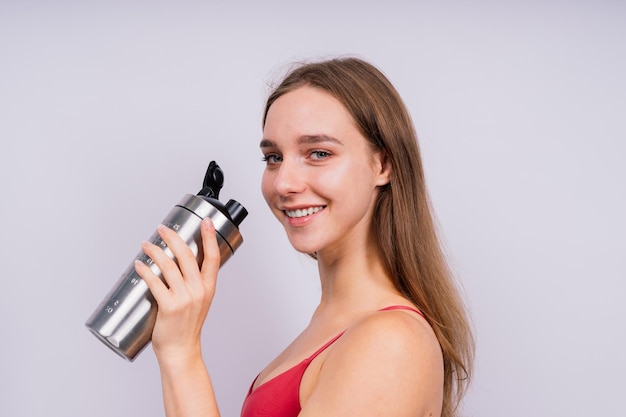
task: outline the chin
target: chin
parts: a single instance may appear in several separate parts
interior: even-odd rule
[[[296,239],[290,239],[289,240],[293,248],[298,252],[309,255],[316,254],[319,249],[319,245],[312,244],[311,242],[303,242]]]
[[[316,249],[304,247],[300,246],[300,247],[293,245],[292,245],[297,252],[315,257],[316,257],[317,251]]]

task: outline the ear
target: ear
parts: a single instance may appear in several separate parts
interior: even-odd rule
[[[391,163],[385,152],[379,151],[374,154],[375,168],[377,172],[376,185],[379,186],[383,186],[389,184],[391,177],[392,172],[392,168]]]

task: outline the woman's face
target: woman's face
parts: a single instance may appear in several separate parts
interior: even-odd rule
[[[281,96],[271,106],[267,115],[260,146],[267,164],[262,180],[262,192],[270,208],[284,227],[291,243],[296,250],[305,253],[317,253],[320,257],[327,251],[331,251],[338,256],[352,245],[368,242],[371,237],[370,229],[371,219],[378,192],[377,187],[389,183],[389,173],[382,162],[380,154],[373,152],[367,141],[359,131],[347,109],[334,97],[322,90],[307,86],[303,86]]]

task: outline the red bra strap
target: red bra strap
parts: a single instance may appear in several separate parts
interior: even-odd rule
[[[378,311],[398,310],[405,310],[412,311],[416,313],[425,319],[427,319],[426,318],[423,313],[416,309],[408,306],[400,305],[393,305],[381,309]]]
[[[331,345],[345,333],[345,331],[342,331],[342,332],[333,338],[325,344],[314,353],[305,360],[305,362],[309,363],[314,359],[327,348]]]
[[[305,360],[304,362],[309,363],[314,359],[321,353],[331,345],[345,333],[345,330],[333,338],[325,344]],[[416,309],[408,306],[400,305],[393,305],[381,309],[378,311],[399,310],[406,310],[411,311],[416,313],[425,319],[426,319],[423,313]]]

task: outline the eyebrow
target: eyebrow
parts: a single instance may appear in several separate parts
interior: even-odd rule
[[[326,135],[321,134],[319,135],[303,135],[299,137],[297,141],[298,145],[307,144],[314,144],[328,142],[334,143],[340,145],[344,145],[341,141],[333,137]],[[260,148],[266,148],[277,147],[276,143],[268,139],[262,139],[260,143]]]

